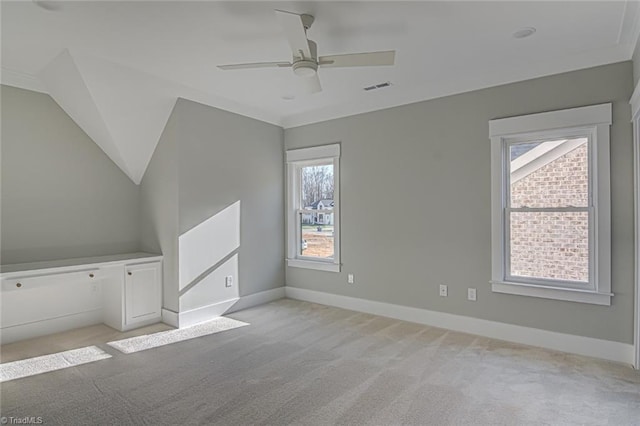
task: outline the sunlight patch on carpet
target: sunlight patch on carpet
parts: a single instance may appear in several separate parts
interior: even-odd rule
[[[81,348],[57,353],[16,361],[0,364],[0,382],[3,382],[26,377],[98,361],[104,359],[111,358],[111,355],[107,353],[95,346]]]
[[[127,354],[154,348],[195,338],[241,327],[249,325],[250,324],[229,318],[220,317],[213,320],[194,325],[189,327],[161,332],[110,342],[106,343],[123,353]]]

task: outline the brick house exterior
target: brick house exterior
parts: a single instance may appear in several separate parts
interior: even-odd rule
[[[578,281],[588,281],[588,212],[512,212],[510,221],[511,261],[511,275],[519,276]],[[562,207],[571,206],[588,207],[588,147],[586,139],[581,139],[578,146],[514,181],[511,184],[511,207]]]

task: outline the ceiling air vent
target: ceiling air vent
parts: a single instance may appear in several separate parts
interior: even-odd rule
[[[385,82],[378,84],[369,86],[364,88],[365,91],[370,91],[387,87],[391,86],[391,83],[389,82]]]

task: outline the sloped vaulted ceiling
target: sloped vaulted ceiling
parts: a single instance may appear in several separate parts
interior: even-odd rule
[[[225,1],[46,1],[47,9],[32,1],[0,1],[1,25],[2,83],[49,93],[78,124],[133,181],[139,184],[178,96],[281,126],[286,128],[537,77],[631,59],[640,29],[640,2],[633,0],[609,1],[423,1],[401,2],[357,1],[253,2]],[[396,49],[396,65],[384,67],[322,69],[319,74],[324,91],[308,96],[293,93],[296,81],[290,69],[219,70],[215,65],[242,62],[289,61],[292,55],[273,9],[312,14],[316,18],[308,34],[323,55]],[[526,26],[538,29],[530,38],[518,39],[512,35]],[[387,81],[392,83],[387,89],[365,92],[362,88]]]
[[[138,185],[141,181],[149,161],[176,100],[175,90],[171,90],[171,84],[143,73],[106,61],[86,56],[74,56],[66,49],[42,70],[40,76],[49,94],[130,178]]]

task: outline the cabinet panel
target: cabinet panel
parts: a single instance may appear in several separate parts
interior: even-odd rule
[[[98,269],[91,270],[36,276],[27,276],[1,279],[2,287],[0,326],[3,328],[63,317],[101,309],[101,281]]]
[[[133,265],[128,265],[125,269],[125,323],[128,325],[158,317],[161,315],[161,263],[156,262],[147,264]]]

